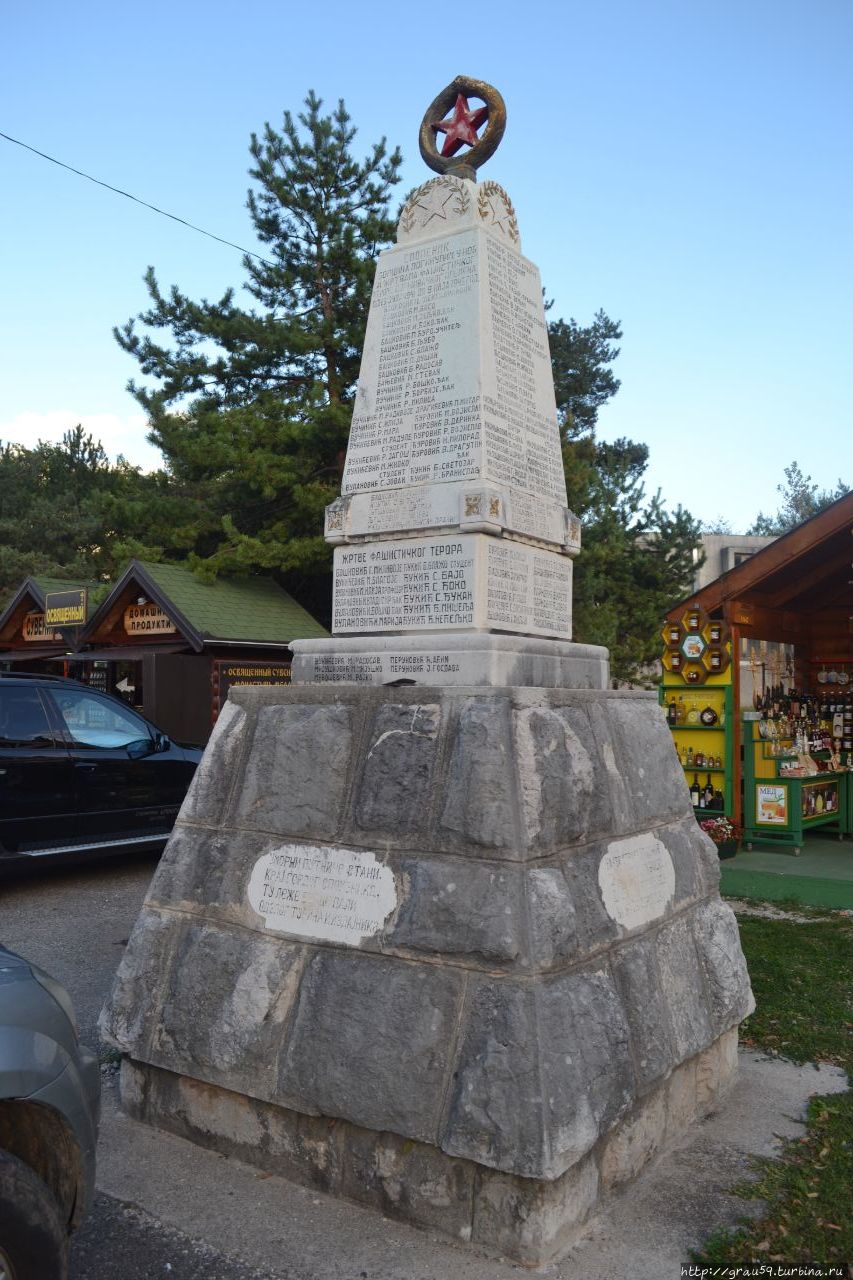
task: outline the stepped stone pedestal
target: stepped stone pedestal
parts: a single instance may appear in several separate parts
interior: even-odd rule
[[[604,1196],[628,1183],[656,1153],[720,1100],[734,1079],[738,1022],[754,1007],[734,916],[719,898],[717,850],[696,825],[684,776],[654,694],[609,691],[606,650],[571,643],[571,559],[580,550],[580,524],[567,508],[539,274],[521,255],[514,209],[502,187],[450,173],[423,184],[402,211],[397,245],[379,259],[341,499],[327,510],[326,535],[335,545],[333,639],[294,643],[293,687],[231,689],[131,937],[101,1024],[105,1037],[122,1051],[122,1105],[137,1117],[333,1194],[531,1264],[554,1257]],[[453,119],[423,129],[474,129],[484,110],[471,113],[460,90]],[[459,81],[487,98],[490,87]],[[452,105],[456,81],[439,101]]]
[[[608,691],[459,688],[362,688],[345,686],[232,690],[133,931],[101,1029],[123,1053],[122,1104],[134,1116],[334,1194],[532,1263],[555,1255],[605,1192],[629,1181],[661,1148],[720,1100],[735,1075],[737,1023],[753,1008],[734,915],[719,899],[717,851],[697,826],[664,720],[651,695]]]

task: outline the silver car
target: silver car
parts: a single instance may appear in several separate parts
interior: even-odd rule
[[[100,1110],[100,1072],[96,1057],[79,1042],[72,1002],[61,984],[19,956],[0,946],[0,1280],[64,1280],[67,1275],[69,1232],[78,1225],[89,1206],[94,1191],[95,1151]]]

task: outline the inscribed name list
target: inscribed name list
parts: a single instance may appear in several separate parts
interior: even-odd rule
[[[377,267],[342,489],[344,494],[455,480],[488,479],[565,505],[566,497],[540,280],[534,265],[481,229],[472,229],[382,254]]]
[[[488,628],[524,634],[571,638],[571,560],[567,557],[478,533],[434,538],[415,538],[336,548],[334,562],[333,630],[334,634]]]
[[[247,890],[248,902],[262,918],[267,929],[296,936],[354,945],[378,932],[398,902],[393,871],[379,863],[372,852],[333,847],[326,848],[286,843],[266,853],[254,864]]]

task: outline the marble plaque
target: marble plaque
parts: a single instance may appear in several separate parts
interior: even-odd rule
[[[477,227],[410,246],[400,246],[379,256],[342,488],[344,494],[458,480],[480,479],[508,485],[564,507],[566,495],[539,271],[509,244]]]
[[[247,890],[248,903],[263,918],[266,929],[297,937],[317,939],[357,946],[363,938],[375,935],[398,904],[393,872],[368,851],[294,844],[285,844],[266,853],[254,864]]]
[[[333,633],[338,634],[487,628],[523,634],[570,639],[572,561],[566,556],[483,534],[451,534],[428,538],[412,538],[336,548],[334,559]]]
[[[610,843],[599,865],[598,879],[604,906],[611,918],[627,929],[634,929],[650,923],[663,915],[675,892],[675,871],[669,852],[660,840],[649,832]]]
[[[453,529],[477,519],[492,524],[496,532],[506,529],[521,536],[557,547],[568,546],[567,524],[572,514],[556,502],[537,497],[512,487],[471,487],[477,483],[428,484],[352,494],[327,507],[326,536],[337,541],[440,528]],[[577,550],[573,541],[570,549]]]

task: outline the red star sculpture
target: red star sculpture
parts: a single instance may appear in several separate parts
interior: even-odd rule
[[[471,111],[466,97],[460,93],[457,97],[453,114],[440,122],[432,123],[431,127],[436,132],[440,131],[447,134],[441,152],[442,157],[452,157],[465,144],[473,147],[478,141],[477,131],[487,120],[489,113],[489,106],[484,106]]]

